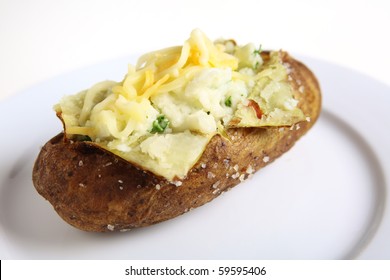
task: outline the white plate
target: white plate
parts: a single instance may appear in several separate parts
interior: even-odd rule
[[[247,259],[333,259],[354,258],[371,259],[390,258],[390,210],[387,206],[389,201],[390,151],[388,144],[390,140],[390,89],[377,81],[350,70],[321,61],[307,58],[301,58],[318,75],[323,91],[323,113],[314,128],[294,146],[292,150],[245,182],[212,202],[177,218],[157,225],[124,233],[100,234],[82,232],[63,222],[48,203],[36,193],[31,181],[31,169],[40,147],[51,137],[61,130],[61,125],[51,108],[61,96],[79,91],[97,81],[108,78],[120,81],[128,63],[133,58],[124,58],[87,68],[57,77],[27,90],[0,104],[1,157],[0,180],[0,259]]]

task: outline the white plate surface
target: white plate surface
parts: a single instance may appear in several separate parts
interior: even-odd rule
[[[388,206],[390,182],[390,89],[373,79],[347,69],[321,61],[305,57],[301,58],[316,74],[320,81],[323,92],[323,112],[317,124],[287,153],[238,187],[222,195],[212,202],[180,217],[154,226],[123,233],[104,234],[88,233],[77,230],[62,221],[48,202],[38,195],[32,184],[31,175],[32,166],[41,146],[62,129],[51,107],[65,94],[71,94],[89,86],[97,81],[108,79],[121,80],[128,61],[134,62],[133,56],[97,65],[59,76],[29,89],[0,104],[0,128],[1,134],[0,159],[0,259],[341,259],[350,258],[373,259],[390,259],[390,210]]]

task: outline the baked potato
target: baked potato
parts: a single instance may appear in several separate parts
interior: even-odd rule
[[[173,218],[213,200],[221,194],[252,176],[255,172],[273,161],[291,148],[297,140],[311,128],[319,116],[321,108],[321,96],[319,84],[315,76],[306,66],[283,51],[273,52],[252,49],[250,53],[258,59],[249,66],[253,69],[260,68],[254,74],[272,70],[273,65],[267,65],[275,56],[284,70],[283,78],[275,78],[285,82],[294,101],[291,111],[278,115],[287,118],[287,123],[279,117],[263,122],[269,113],[260,99],[246,97],[245,106],[240,105],[237,101],[235,112],[231,113],[232,100],[224,95],[221,106],[231,111],[229,119],[219,118],[215,132],[207,134],[193,129],[191,133],[198,135],[207,135],[207,141],[189,164],[187,170],[175,169],[175,163],[181,152],[192,148],[190,142],[182,142],[180,148],[175,141],[169,153],[176,154],[171,165],[163,172],[158,172],[159,165],[149,164],[145,161],[137,161],[139,153],[134,156],[127,157],[124,150],[119,151],[106,141],[92,133],[87,120],[82,128],[79,121],[83,116],[80,108],[75,115],[68,114],[66,106],[86,107],[88,94],[84,94],[82,99],[73,104],[56,108],[57,114],[64,124],[64,131],[47,142],[40,151],[35,163],[32,176],[34,185],[39,194],[49,201],[60,216],[71,225],[82,230],[95,232],[120,231],[147,226]],[[141,139],[178,133],[172,118],[165,119],[167,113],[160,115],[152,122],[152,127]],[[223,41],[224,47],[217,47],[229,56],[240,55],[239,51],[228,51],[227,48],[236,48],[236,44],[233,40]],[[239,59],[235,69],[244,69],[249,68],[244,59]],[[107,94],[88,108],[90,112],[107,98]],[[149,81],[145,78],[141,87],[148,83],[152,86],[162,80]],[[243,110],[248,110],[252,119],[245,121]],[[141,71],[148,63],[142,60],[136,71]],[[246,74],[247,69],[236,75]],[[170,68],[173,64],[168,64],[164,69]],[[257,117],[259,125],[253,124]],[[78,126],[74,126],[74,115]],[[147,54],[143,59],[151,59]],[[127,84],[125,79],[120,85]],[[173,81],[180,79],[174,76]],[[158,163],[166,164],[159,159]]]

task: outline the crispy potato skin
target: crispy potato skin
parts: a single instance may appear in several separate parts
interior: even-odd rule
[[[228,133],[231,137],[231,142],[218,135],[213,137],[201,158],[190,171],[186,178],[173,184],[151,173],[143,171],[109,152],[105,151],[89,142],[76,142],[66,139],[63,134],[59,134],[45,144],[38,156],[33,169],[33,182],[37,191],[52,204],[57,213],[68,223],[82,230],[99,232],[124,230],[151,225],[175,217],[212,200],[225,191],[235,186],[252,173],[265,166],[290,149],[297,140],[308,131],[318,118],[321,108],[321,97],[319,85],[313,73],[302,63],[283,53],[283,60],[290,65],[292,81],[295,96],[299,101],[298,105],[310,119],[301,123],[293,129],[265,128],[243,128],[229,129]],[[304,92],[299,91],[300,86],[304,86]],[[269,53],[263,53],[266,60]]]

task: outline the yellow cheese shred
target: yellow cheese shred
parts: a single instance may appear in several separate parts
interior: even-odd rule
[[[235,70],[238,66],[238,61],[236,57],[226,53],[221,49],[216,47],[200,30],[196,29],[191,34],[190,38],[181,46],[172,47],[145,54],[139,58],[135,68],[130,66],[127,75],[122,84],[116,86],[112,89],[114,93],[124,96],[129,100],[137,100],[148,99],[156,93],[181,87],[194,75],[194,71],[201,69],[195,66],[203,66],[200,68],[211,67],[229,67]]]

